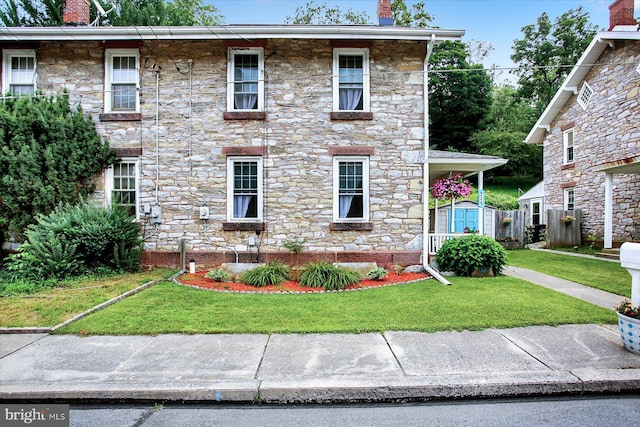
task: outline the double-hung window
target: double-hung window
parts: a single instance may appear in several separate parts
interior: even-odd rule
[[[4,50],[3,71],[3,92],[14,96],[27,95],[34,95],[36,82],[36,55],[34,50],[16,50],[9,49]]]
[[[333,177],[333,192],[334,196],[333,207],[333,216],[335,222],[349,222],[368,221],[369,217],[369,161],[368,157],[354,157],[348,156],[342,157],[334,156]]]
[[[227,180],[227,187],[228,221],[261,221],[263,216],[262,171],[262,157],[228,157],[227,162],[228,177]]]
[[[350,49],[334,48],[333,69],[333,111],[369,111],[369,49]]]
[[[137,158],[123,158],[107,170],[105,187],[107,207],[113,204],[125,207],[130,213],[138,218],[139,207],[138,188],[138,176],[139,162]]]
[[[575,208],[575,191],[574,187],[564,188],[564,209],[567,210],[574,210]]]
[[[565,165],[574,163],[574,129],[570,129],[563,132],[563,163]]]
[[[264,60],[263,49],[248,49],[230,48],[229,51],[227,104],[228,106],[228,111],[264,111]]]
[[[112,113],[134,113],[139,111],[139,51],[136,49],[107,49],[105,56],[105,112]]]

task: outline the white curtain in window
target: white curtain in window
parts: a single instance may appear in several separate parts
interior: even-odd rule
[[[257,94],[239,94],[241,95],[236,94],[235,97],[236,109],[255,109],[257,100]]]
[[[355,110],[358,106],[363,92],[362,88],[350,88],[348,89],[341,89],[339,95],[339,106],[341,110]]]
[[[234,216],[237,218],[246,218],[249,205],[251,201],[254,196],[248,195],[243,196],[241,195],[236,195],[234,198]]]
[[[354,197],[354,195],[340,195],[339,198],[339,217],[342,218],[346,218],[350,210]]]

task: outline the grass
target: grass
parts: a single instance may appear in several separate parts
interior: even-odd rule
[[[602,252],[602,248],[595,247],[591,248],[590,246],[579,246],[577,247],[568,247],[554,248],[554,250],[562,251],[563,252],[583,254],[592,255]]]
[[[64,287],[48,289],[26,295],[3,296],[0,300],[0,327],[45,327],[54,326],[106,301],[152,280],[169,277],[174,271],[169,269],[157,269],[157,270],[97,279],[90,279],[86,278],[67,282]]]
[[[631,277],[628,272],[617,263],[589,258],[578,257],[541,251],[527,250],[508,250],[508,264],[519,267],[525,268],[558,277],[626,297],[631,298]]]
[[[452,277],[453,286],[447,287],[432,279],[416,283],[352,292],[317,294],[237,294],[206,291],[163,282],[140,293],[61,329],[58,333],[89,334],[137,334],[188,333],[358,333],[394,330],[425,331],[430,332],[448,330],[480,330],[488,328],[507,328],[524,326],[590,323],[615,323],[615,314],[611,311],[518,279],[503,276],[483,279]]]

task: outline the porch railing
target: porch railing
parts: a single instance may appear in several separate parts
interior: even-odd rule
[[[428,250],[429,254],[435,254],[441,247],[445,241],[450,239],[464,236],[469,234],[459,233],[437,233],[435,234],[428,234]]]

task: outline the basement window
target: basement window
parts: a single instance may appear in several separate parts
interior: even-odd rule
[[[578,103],[582,108],[585,111],[589,103],[593,93],[593,89],[589,86],[587,82],[584,82],[584,83],[580,92],[578,96],[578,100],[577,101]]]

